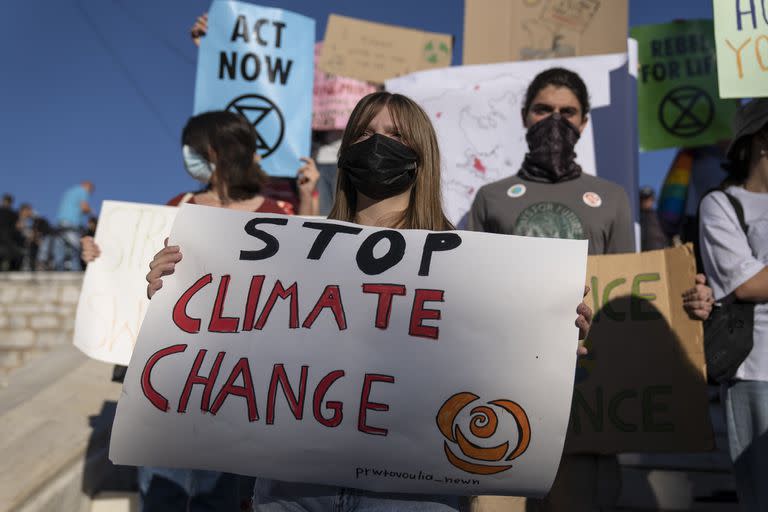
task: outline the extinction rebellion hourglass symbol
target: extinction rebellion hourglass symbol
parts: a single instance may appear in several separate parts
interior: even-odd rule
[[[691,86],[684,86],[670,90],[660,104],[658,115],[661,125],[671,134],[683,138],[695,136],[705,131],[710,125],[714,117],[714,103],[705,90]]]
[[[255,94],[246,94],[235,99],[227,106],[225,110],[243,115],[253,126],[256,132],[256,149],[261,158],[266,158],[278,149],[283,139],[284,133],[284,118],[282,113],[275,103],[263,96]]]

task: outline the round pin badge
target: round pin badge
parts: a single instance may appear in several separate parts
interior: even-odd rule
[[[586,192],[583,196],[583,200],[585,204],[591,207],[596,208],[600,207],[602,204],[602,198],[597,193],[593,192]]]
[[[507,195],[512,198],[518,198],[522,196],[526,193],[526,186],[523,184],[517,184],[510,187],[507,191]]]

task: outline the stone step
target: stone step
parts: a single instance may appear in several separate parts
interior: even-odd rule
[[[8,386],[0,392],[0,465],[0,512],[31,512],[46,511],[87,512],[90,506],[90,495],[102,486],[103,480],[110,475],[110,465],[106,458],[108,434],[121,386],[111,381],[112,366],[86,358],[71,346],[41,356],[13,374]]]
[[[91,504],[90,512],[139,512],[139,504],[138,495],[134,493],[102,492],[95,495]]]

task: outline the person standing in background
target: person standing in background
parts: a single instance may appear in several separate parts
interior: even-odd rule
[[[72,270],[78,271],[83,269],[80,259],[80,244],[81,230],[86,216],[92,212],[88,200],[94,189],[93,183],[87,180],[66,190],[61,200],[57,216],[57,228],[58,232],[53,241],[53,271]]]
[[[36,260],[38,240],[37,234],[34,228],[35,220],[35,213],[30,204],[24,203],[20,205],[18,213],[17,230],[19,234],[23,250],[20,270],[25,271],[30,271],[34,269],[34,263]]]
[[[587,88],[580,76],[574,72],[563,68],[551,68],[534,77],[527,90],[522,115],[529,149],[517,174],[479,188],[468,217],[468,230],[524,236],[589,240],[589,255],[635,253],[634,229],[627,192],[617,184],[584,173],[576,160],[575,146],[587,124],[590,106]],[[614,509],[619,496],[621,485],[621,472],[616,454],[607,455],[598,453],[570,454],[565,452],[549,495],[541,500],[530,499],[524,502],[525,510],[541,512],[589,512]],[[711,309],[711,289],[705,286],[704,276],[698,276],[693,288],[686,292],[683,305],[689,315],[702,320],[707,318]],[[521,510],[523,498],[493,497],[489,500],[477,499],[472,502],[472,512]]]
[[[650,187],[642,187],[639,194],[640,204],[641,251],[645,251],[663,249],[669,246],[669,241],[661,226],[655,206],[655,191]]]
[[[468,219],[468,230],[518,235],[589,240],[589,255],[635,252],[634,230],[629,200],[626,191],[615,183],[584,173],[577,162],[574,148],[588,122],[590,106],[587,88],[579,75],[564,68],[551,68],[537,75],[528,87],[522,114],[529,149],[518,173],[480,188],[473,203]]]
[[[166,204],[171,207],[192,204],[253,212],[291,215],[295,212],[290,204],[265,196],[262,190],[267,177],[261,168],[256,153],[254,128],[243,116],[226,111],[213,111],[196,115],[189,119],[183,130],[181,140],[181,154],[186,172],[204,187],[196,192],[183,192],[170,199]],[[179,468],[151,467],[144,466],[138,469],[138,483],[141,512],[169,511],[212,512],[234,512],[246,506],[240,500],[239,490],[244,481],[247,488],[252,487],[252,479],[233,474],[213,471]],[[101,249],[92,236],[83,236],[82,241],[82,260],[89,264],[101,255]],[[306,196],[316,187],[317,173],[305,171],[297,187],[307,189],[302,195]],[[122,382],[127,367],[116,366],[112,379]]]
[[[21,249],[19,246],[19,238],[17,230],[18,214],[13,208],[14,197],[9,194],[4,194],[0,206],[0,271],[16,270],[21,256]]]
[[[737,113],[734,120],[733,141],[727,152],[726,168],[728,177],[719,189],[708,194],[701,200],[699,222],[702,262],[718,303],[753,303],[752,349],[737,369],[733,379],[721,385],[721,393],[726,419],[729,448],[732,461],[741,510],[747,512],[768,510],[768,488],[765,483],[768,472],[768,97],[748,102]]]

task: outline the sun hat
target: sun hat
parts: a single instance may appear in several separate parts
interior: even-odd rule
[[[754,99],[741,106],[734,117],[732,124],[732,139],[726,153],[729,159],[732,159],[734,155],[732,153],[740,139],[755,134],[768,123],[768,98]]]

